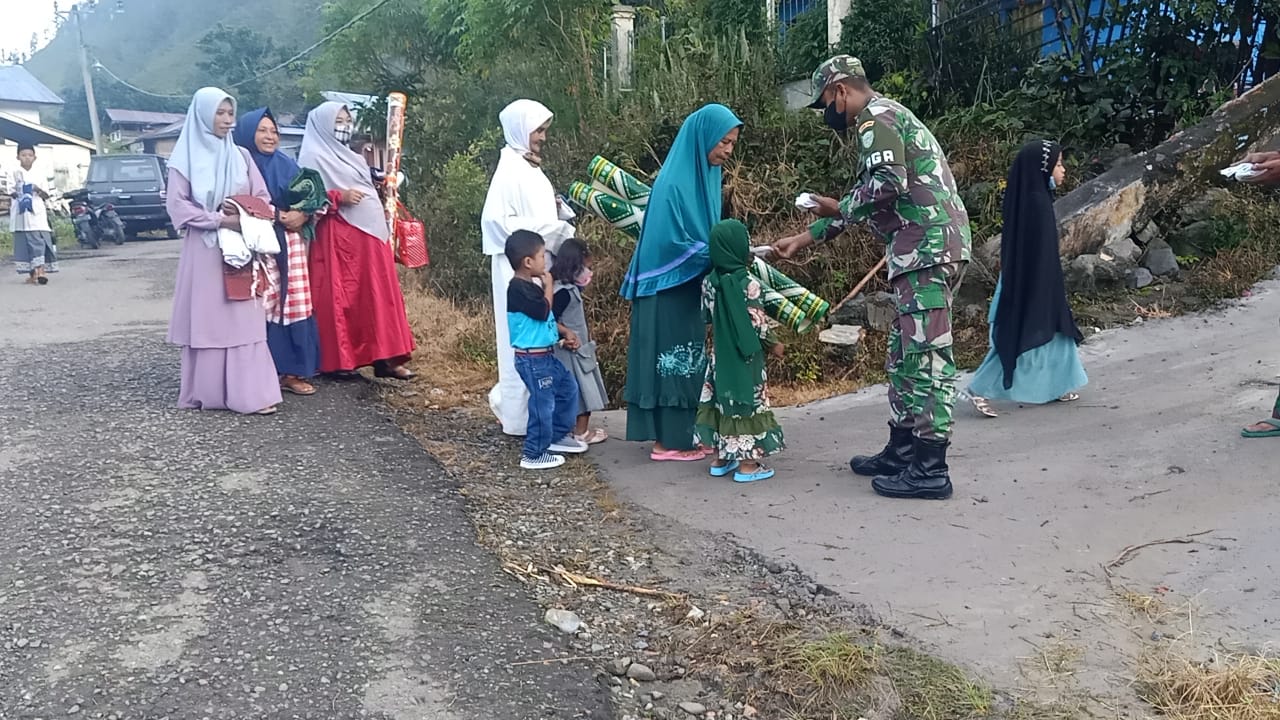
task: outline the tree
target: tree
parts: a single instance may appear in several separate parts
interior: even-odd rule
[[[196,43],[204,59],[196,64],[196,84],[222,87],[236,97],[239,107],[246,109],[270,105],[280,111],[300,110],[305,100],[296,82],[304,73],[305,67],[298,63],[263,77],[263,72],[274,67],[295,53],[290,49],[278,46],[272,39],[252,29],[244,27],[230,27],[220,23]]]
[[[179,98],[159,98],[137,92],[110,79],[105,80],[101,74],[95,78],[95,99],[99,112],[100,125],[104,130],[111,125],[106,113],[107,108],[121,108],[157,112],[181,112],[186,109],[187,101]],[[92,128],[88,111],[88,106],[83,84],[78,83],[62,89],[59,93],[64,103],[54,125],[61,130],[86,139],[92,138]]]

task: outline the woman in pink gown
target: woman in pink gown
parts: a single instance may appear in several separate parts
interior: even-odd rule
[[[181,386],[178,407],[205,410],[229,410],[244,414],[273,414],[282,397],[274,365],[266,340],[266,313],[259,300],[228,301],[223,278],[223,256],[216,237],[219,228],[239,229],[239,217],[222,209],[228,196],[249,194],[271,203],[265,183],[247,152],[234,144],[231,133],[236,121],[235,99],[217,88],[204,88],[196,92],[170,161],[166,204],[173,226],[184,233],[167,342],[181,346]]]

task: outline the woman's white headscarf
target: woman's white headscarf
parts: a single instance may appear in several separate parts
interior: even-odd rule
[[[344,103],[330,101],[322,104],[309,113],[298,158],[299,165],[319,171],[327,190],[359,189],[365,193],[365,198],[355,206],[341,205],[338,211],[350,224],[384,241],[390,237],[384,209],[381,205],[371,178],[369,165],[363,157],[339,141],[334,134],[337,116],[341,110],[348,109]]]
[[[190,183],[193,200],[207,211],[217,211],[225,199],[248,185],[248,167],[241,150],[235,143],[230,131],[220,139],[212,132],[219,105],[228,100],[235,115],[235,99],[223,90],[213,87],[205,87],[195,93],[185,119],[184,125],[169,160],[169,166],[181,173]],[[201,238],[208,248],[217,244],[217,234],[213,231],[206,231]]]
[[[506,106],[498,115],[503,131],[506,145],[528,159],[529,155],[533,154],[529,146],[530,135],[553,117],[553,113],[545,106],[537,101],[526,99],[518,99]]]

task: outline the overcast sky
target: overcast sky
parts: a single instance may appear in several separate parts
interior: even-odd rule
[[[56,0],[0,0],[0,4],[5,6],[0,11],[0,49],[6,57],[12,50],[17,50],[24,54],[28,53],[32,33],[39,33],[41,45],[46,41],[45,32],[53,33],[53,9]],[[65,8],[71,4],[68,0],[63,0],[61,6]]]

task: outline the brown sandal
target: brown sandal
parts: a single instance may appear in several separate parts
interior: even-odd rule
[[[308,382],[298,377],[286,375],[281,378],[280,383],[282,389],[293,394],[301,396],[308,396],[316,394],[316,388]]]

